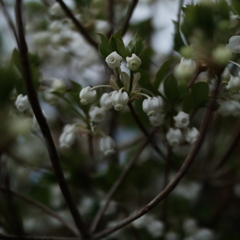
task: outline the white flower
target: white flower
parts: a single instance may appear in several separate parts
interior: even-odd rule
[[[60,17],[64,16],[65,13],[63,11],[60,5],[58,4],[60,3],[55,3],[50,7],[49,11],[50,15],[57,16],[55,17]]]
[[[202,229],[200,229],[194,236],[195,239],[198,240],[213,240],[214,236],[213,232],[211,230],[204,228]]]
[[[228,82],[230,79],[231,75],[229,69],[226,67],[223,72],[221,76],[222,81]]]
[[[229,81],[227,86],[226,87],[227,90],[234,91],[239,91],[240,89],[240,78],[238,77],[231,76],[230,80]]]
[[[65,148],[69,148],[74,142],[76,138],[75,130],[76,130],[75,124],[67,124],[64,128],[62,134],[61,134],[59,139],[60,147]]]
[[[164,224],[160,221],[156,220],[153,220],[151,223],[147,224],[147,226],[146,227],[149,232],[149,234],[150,232],[152,236],[156,238],[160,237],[163,233],[164,228]]]
[[[134,71],[138,69],[140,66],[142,62],[140,58],[135,54],[133,53],[131,57],[126,57],[127,64],[126,67],[130,70]]]
[[[44,95],[43,96],[45,101],[49,103],[51,105],[56,105],[58,102],[58,96],[52,93],[52,89],[46,89],[48,90],[44,91]]]
[[[52,90],[58,92],[62,93],[65,92],[66,88],[66,85],[64,81],[60,79],[55,79],[53,83],[52,84]]]
[[[111,98],[112,100],[112,105],[113,105],[115,110],[118,111],[122,110],[127,104],[129,99],[128,94],[126,92],[122,92],[122,89],[118,90],[120,91],[114,91]]]
[[[240,53],[240,36],[232,36],[229,40],[229,42],[227,46],[228,46],[233,53]]]
[[[88,104],[89,103],[93,102],[97,95],[97,92],[90,87],[89,86],[84,88],[80,91],[79,98],[80,96],[80,102],[84,105]]]
[[[193,235],[198,229],[198,228],[196,220],[192,219],[186,219],[183,223],[183,229],[186,235]]]
[[[116,67],[120,67],[121,63],[121,61],[124,59],[115,51],[113,52],[109,55],[107,56],[106,60],[105,60],[109,67],[113,69],[118,68]]]
[[[223,116],[231,116],[229,115],[236,116],[234,117],[240,116],[240,103],[238,101],[232,100],[227,100],[229,101],[224,101],[220,102],[220,107],[218,109],[219,114]]]
[[[174,147],[178,145],[179,145],[180,141],[181,143],[182,138],[182,134],[180,130],[178,129],[176,129],[170,128],[166,135],[166,138],[170,145]]]
[[[188,126],[189,122],[189,114],[185,113],[181,111],[174,117],[173,118],[175,121],[175,126],[179,128],[184,128]]]
[[[193,74],[196,68],[196,64],[194,60],[190,59],[186,59],[183,57],[182,56],[180,63],[175,66],[174,71],[174,75],[180,80],[188,80]]]
[[[147,226],[147,224],[151,224],[154,221],[152,216],[150,215],[144,215],[139,218],[133,221],[132,224],[135,228],[140,229]]]
[[[187,128],[184,132],[184,134],[186,141],[192,144],[197,141],[198,135],[199,135],[199,131],[194,127],[192,128]]]
[[[112,104],[112,100],[111,95],[113,94],[109,93],[105,93],[101,96],[100,103],[101,107],[107,110],[111,109],[113,105]]]
[[[148,98],[144,100],[142,105],[143,109],[143,111],[147,113],[148,116],[156,116],[157,112],[160,112],[161,111],[162,103],[162,99],[159,97],[148,97]]]
[[[109,136],[106,136],[100,139],[100,149],[104,154],[104,156],[108,156],[114,153],[115,153],[114,147],[115,149],[115,143],[113,139]]]
[[[164,121],[164,114],[162,114],[158,112],[157,113],[155,116],[149,116],[150,123],[154,126],[156,127],[162,125]]]
[[[99,122],[103,121],[104,117],[105,119],[106,112],[104,108],[100,108],[95,106],[95,107],[92,108],[89,113],[90,117],[93,122]]]
[[[22,112],[28,109],[30,106],[28,99],[28,96],[27,95],[23,96],[21,93],[20,96],[19,94],[15,102],[15,105],[18,110],[18,111]]]

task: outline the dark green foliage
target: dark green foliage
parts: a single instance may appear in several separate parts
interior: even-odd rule
[[[175,103],[179,96],[179,90],[178,83],[175,77],[172,74],[167,77],[167,78],[164,82],[164,92],[166,96],[166,97],[170,103]]]

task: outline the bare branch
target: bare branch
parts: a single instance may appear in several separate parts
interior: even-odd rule
[[[27,92],[28,98],[35,116],[40,127],[42,133],[44,137],[47,147],[50,159],[59,185],[72,215],[76,225],[79,230],[84,238],[89,236],[88,232],[82,219],[80,214],[77,209],[74,203],[64,176],[60,163],[59,157],[56,150],[55,144],[54,144],[50,130],[46,120],[42,112],[37,96],[33,83],[32,78],[30,66],[28,58],[28,52],[24,32],[22,17],[22,0],[18,0],[16,3],[16,18],[18,30],[19,42],[19,48],[22,66],[23,68],[23,76],[25,85]]]
[[[110,25],[110,29],[107,35],[109,37],[110,37],[114,30],[114,7],[113,9],[114,5],[114,0],[108,0],[108,9],[107,13],[108,21]]]
[[[127,15],[123,24],[122,29],[121,35],[124,36],[128,28],[130,19],[131,19],[131,17],[136,6],[137,6],[138,0],[132,0],[132,2],[128,10]]]
[[[4,193],[9,193],[20,199],[33,205],[42,210],[46,213],[57,219],[70,230],[76,235],[78,235],[79,234],[78,229],[72,226],[68,223],[61,217],[55,213],[55,212],[45,205],[31,198],[18,193],[14,191],[9,189],[5,189],[1,187],[0,186],[0,191]]]
[[[56,0],[60,5],[67,16],[71,19],[81,35],[82,35],[89,44],[97,50],[98,50],[98,43],[91,37],[87,31],[77,19],[73,14],[72,12],[65,3],[61,0]]]

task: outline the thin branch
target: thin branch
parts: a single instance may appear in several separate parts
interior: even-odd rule
[[[8,12],[4,2],[3,0],[0,0],[0,4],[2,5],[3,12],[8,23],[8,24],[12,30],[12,31],[14,35],[18,46],[19,46],[19,42],[17,32],[15,28],[15,26],[11,18],[11,17]]]
[[[136,6],[137,6],[138,0],[132,0],[132,2],[128,10],[124,23],[123,23],[121,35],[124,36],[128,28],[130,19],[131,19],[131,17]]]
[[[108,5],[107,3],[108,7],[107,5],[108,9],[107,14],[109,25],[110,23],[110,28],[108,33],[107,36],[110,37],[114,30],[114,0],[108,0]]]
[[[105,204],[99,209],[94,219],[90,228],[90,231],[93,232],[95,231],[102,216],[104,212],[107,208],[113,196],[116,192],[128,174],[136,162],[138,158],[141,153],[151,140],[151,138],[148,138],[135,155],[122,172],[121,174],[115,182],[107,194],[104,200]],[[153,133],[150,135],[153,135],[154,131]]]
[[[0,187],[0,191],[7,194],[11,194],[20,199],[33,205],[42,210],[46,213],[57,219],[70,230],[76,235],[78,236],[79,233],[77,228],[76,228],[72,226],[61,217],[55,213],[55,212],[45,205],[33,199],[18,193],[12,190],[8,189],[7,189]]]
[[[200,132],[198,140],[192,148],[181,167],[172,181],[167,185],[165,189],[150,202],[147,205],[137,212],[135,212],[129,217],[121,221],[114,227],[102,231],[93,236],[94,238],[92,239],[99,239],[108,235],[124,227],[135,220],[139,218],[148,212],[156,206],[167,196],[168,196],[177,185],[187,172],[189,169],[202,144],[204,140],[214,107],[218,93],[221,78],[220,77],[222,72],[222,68],[221,71],[218,72],[217,77],[217,82],[216,87],[213,94],[213,97],[210,103],[209,107],[206,111],[205,115],[200,128]]]
[[[33,83],[32,78],[29,60],[28,59],[28,53],[27,46],[24,34],[24,31],[22,19],[22,0],[18,0],[16,3],[16,18],[18,30],[19,42],[20,43],[19,48],[23,70],[23,77],[29,100],[33,111],[45,140],[47,147],[50,159],[59,185],[63,195],[69,208],[74,220],[77,227],[84,238],[88,237],[89,235],[81,216],[76,207],[74,203],[64,176],[63,171],[60,164],[60,160],[55,147],[49,127],[41,109]]]
[[[98,50],[98,43],[92,38],[84,27],[77,19],[73,14],[72,12],[65,3],[61,0],[56,0],[60,5],[67,16],[71,19],[78,30],[79,32],[91,46],[97,50]]]
[[[133,117],[137,124],[140,129],[147,138],[151,137],[150,136],[148,132],[143,125],[135,111],[131,103],[129,101],[128,105]],[[152,139],[151,138],[151,143],[155,151],[165,160],[166,158],[162,152]]]

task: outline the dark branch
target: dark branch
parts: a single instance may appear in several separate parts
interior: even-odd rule
[[[107,5],[108,9],[107,14],[109,25],[110,23],[110,29],[107,35],[109,37],[110,37],[114,30],[114,0],[108,0],[108,7]]]
[[[71,19],[81,35],[83,35],[83,36],[88,43],[97,50],[98,50],[98,43],[91,37],[87,31],[82,25],[76,18],[73,14],[72,12],[65,3],[61,0],[56,0],[60,5],[67,16]]]
[[[9,189],[5,189],[1,187],[0,186],[0,191],[7,194],[11,194],[20,199],[24,201],[33,205],[42,210],[46,213],[57,219],[61,222],[70,230],[76,235],[78,235],[79,234],[78,229],[72,226],[68,223],[61,217],[58,215],[52,210],[45,205],[33,199],[18,193],[14,191]]]
[[[47,147],[50,159],[59,185],[72,215],[74,219],[76,225],[83,237],[85,238],[89,236],[84,223],[74,203],[67,184],[61,167],[59,157],[56,150],[55,144],[54,144],[50,130],[46,120],[42,112],[37,96],[33,83],[32,78],[29,60],[28,59],[28,51],[25,39],[24,32],[22,17],[22,0],[18,0],[16,3],[16,18],[18,30],[19,42],[19,48],[21,59],[22,66],[23,70],[23,77],[29,101],[40,128],[45,140]]]
[[[123,24],[122,29],[121,35],[124,36],[128,28],[130,19],[131,19],[131,17],[136,6],[137,6],[138,0],[132,0],[132,2],[128,10],[126,18]]]

